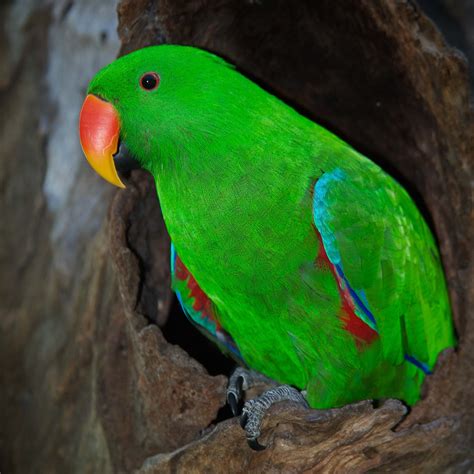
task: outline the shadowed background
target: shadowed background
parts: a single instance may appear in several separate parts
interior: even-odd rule
[[[249,471],[285,472],[328,469],[434,471],[467,472],[474,467],[474,353],[472,240],[473,236],[471,190],[473,151],[473,123],[469,100],[468,66],[459,52],[452,50],[414,2],[383,0],[319,1],[163,0],[159,1],[15,0],[0,5],[0,192],[2,220],[0,239],[0,472],[129,472],[140,467],[142,472]],[[273,419],[265,421],[264,440],[270,447],[258,455],[249,451],[235,420],[222,422],[213,432],[211,426],[229,416],[224,407],[225,382],[232,365],[186,322],[169,290],[168,241],[151,182],[143,172],[134,173],[127,191],[117,191],[97,177],[83,159],[77,135],[77,118],[88,82],[96,71],[121,53],[164,41],[201,46],[223,55],[255,80],[340,135],[402,181],[420,205],[439,239],[461,344],[457,354],[447,354],[428,385],[427,396],[394,431],[404,416],[404,407],[392,400],[377,408],[368,403],[323,414],[302,411],[284,404],[273,409]],[[444,32],[449,41],[472,58],[474,54],[474,10],[469,0],[420,0],[420,4]]]

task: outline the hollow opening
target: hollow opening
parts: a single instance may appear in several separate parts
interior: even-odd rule
[[[232,371],[235,366],[235,362],[220,351],[216,345],[205,336],[191,323],[182,310],[180,305],[176,297],[174,297],[168,319],[165,324],[161,329],[165,338],[169,343],[178,345],[182,348],[193,358],[203,365],[210,375],[217,375],[222,374],[228,376]]]
[[[306,116],[333,132],[380,166],[408,191],[432,229],[435,219],[439,231],[443,231],[438,203],[443,205],[442,193],[446,190],[443,181],[449,162],[443,158],[450,152],[443,137],[447,135],[435,113],[438,109],[425,90],[437,92],[439,88],[430,78],[434,70],[426,56],[418,55],[418,43],[413,45],[391,25],[411,21],[419,28],[415,40],[424,44],[436,45],[437,38],[422,19],[412,19],[419,14],[417,7],[410,2],[375,8],[371,2],[351,2],[351,8],[328,1],[316,2],[298,2],[299,8],[283,0],[274,2],[226,2],[220,6],[212,6],[212,15],[203,6],[199,15],[184,2],[165,1],[160,4],[165,29],[170,42],[198,46],[218,54],[237,65],[239,70]],[[188,321],[174,299],[168,320],[162,331],[169,342],[180,345],[192,357],[202,363],[211,374],[229,374],[234,364],[227,358]],[[159,39],[141,36],[142,46]],[[135,48],[140,34],[137,27],[135,39],[127,48]],[[219,412],[216,421],[227,417],[226,407]],[[441,61],[439,65],[448,68],[449,62]]]

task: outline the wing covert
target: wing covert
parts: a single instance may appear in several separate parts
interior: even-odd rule
[[[313,200],[313,218],[329,260],[349,293],[357,316],[379,334],[384,358],[398,364],[406,360],[428,374],[434,362],[433,354],[437,354],[436,343],[427,333],[430,329],[429,303],[424,300],[423,290],[426,286],[421,279],[438,277],[430,267],[436,267],[436,263],[426,261],[431,255],[429,247],[435,247],[429,231],[408,195],[380,170],[374,167],[363,174],[359,170],[355,178],[338,168],[323,174],[314,185]],[[429,272],[420,278],[419,265],[425,266]]]
[[[242,364],[243,359],[232,337],[222,328],[216,315],[211,301],[201,289],[193,276],[186,267],[179,257],[173,244],[171,244],[171,272],[172,288],[176,294],[182,308],[189,320],[209,338],[220,347],[223,352],[227,353]]]

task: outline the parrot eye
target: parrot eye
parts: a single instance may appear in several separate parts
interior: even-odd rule
[[[150,72],[143,75],[140,80],[140,85],[144,90],[151,91],[157,88],[159,84],[160,80],[159,75],[153,72]]]

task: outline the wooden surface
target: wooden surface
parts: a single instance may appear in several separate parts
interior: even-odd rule
[[[0,471],[5,472],[302,472],[471,472],[474,468],[474,299],[472,190],[474,133],[466,64],[460,54],[447,46],[438,32],[410,0],[295,1],[191,0],[122,0],[118,6],[121,53],[164,41],[205,47],[231,60],[246,74],[350,142],[400,180],[420,204],[438,238],[446,270],[460,344],[458,351],[445,354],[425,387],[425,398],[410,411],[393,399],[375,405],[365,402],[330,411],[302,410],[289,404],[276,405],[264,422],[262,440],[269,448],[256,454],[247,448],[240,426],[222,407],[229,364],[185,321],[169,291],[168,240],[150,178],[141,172],[133,173],[126,191],[114,191],[88,168],[76,141],[76,118],[85,87],[93,72],[114,57],[120,45],[114,34],[115,1],[76,0],[72,2],[1,5],[0,56],[0,104],[3,118],[0,124],[0,193],[3,224],[1,235],[0,317]]]

